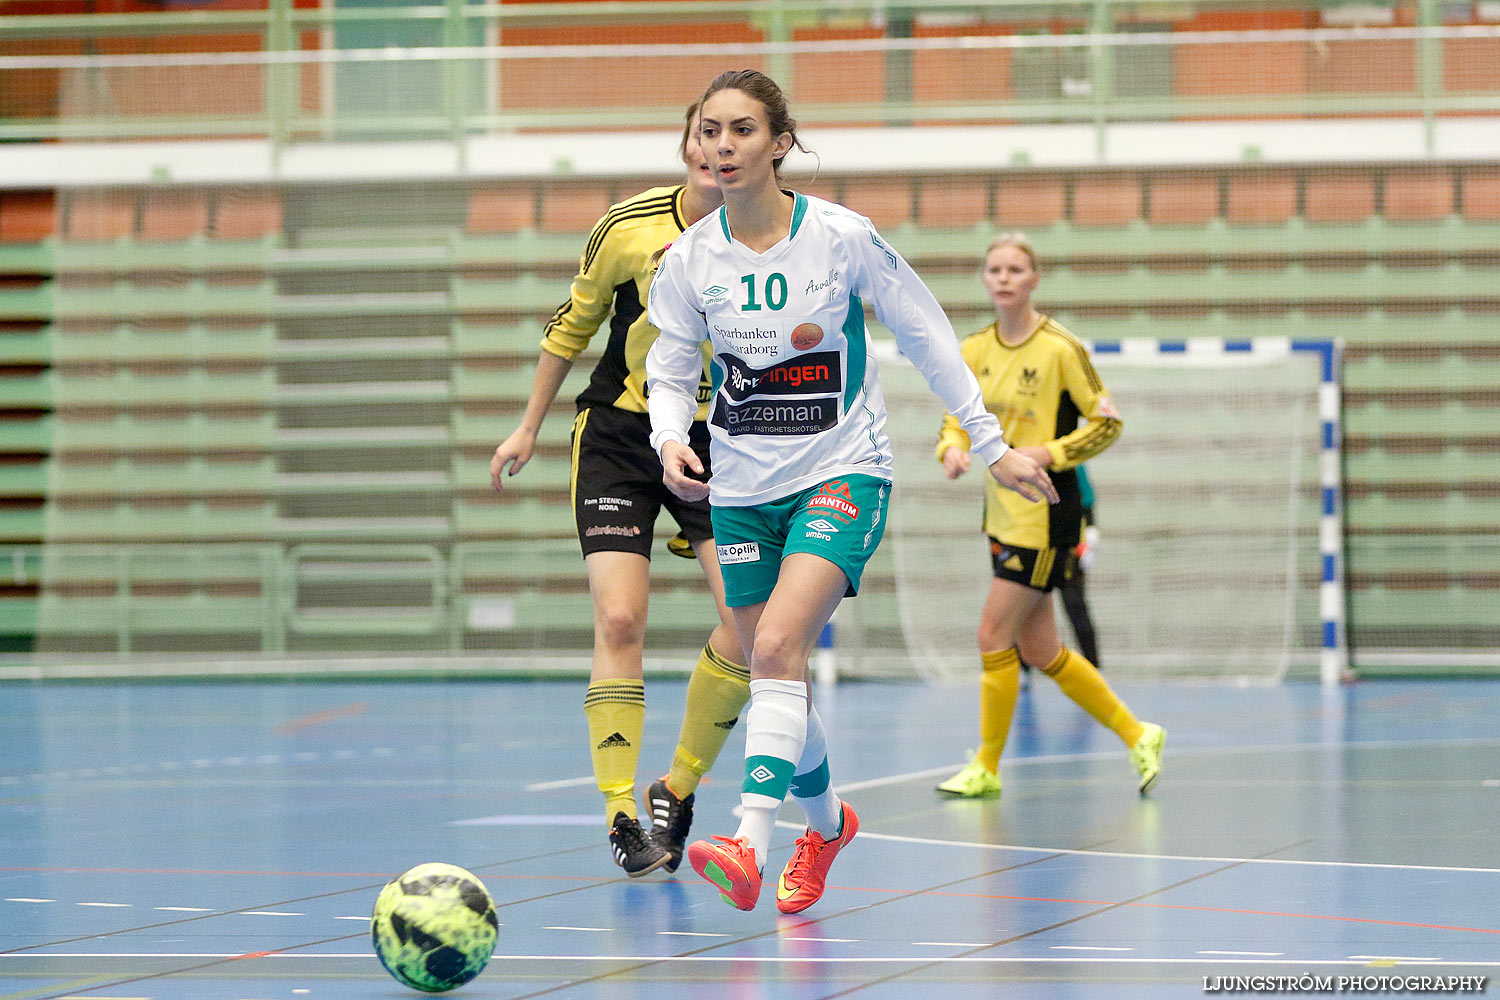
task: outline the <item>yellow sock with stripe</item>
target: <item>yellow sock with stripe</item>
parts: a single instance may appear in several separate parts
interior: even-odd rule
[[[593,769],[596,782],[605,799],[605,823],[611,824],[617,811],[636,818],[637,809],[634,799],[634,783],[644,728],[645,700],[643,680],[619,678],[591,682],[586,693],[584,708],[588,726]]]
[[[690,677],[678,743],[667,777],[668,786],[679,798],[685,798],[696,790],[703,775],[711,769],[750,696],[750,669],[720,655],[709,645],[705,645]]]
[[[1052,662],[1043,668],[1045,673],[1053,678],[1068,697],[1087,711],[1092,717],[1117,734],[1127,747],[1132,747],[1141,737],[1145,727],[1135,717],[1129,708],[1113,691],[1093,664],[1076,651],[1064,648]]]
[[[996,651],[981,652],[982,672],[980,683],[980,745],[976,757],[992,773],[998,773],[999,763],[1007,738],[1019,691],[1021,661],[1014,647]]]

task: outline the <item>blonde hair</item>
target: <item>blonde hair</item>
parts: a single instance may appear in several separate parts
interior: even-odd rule
[[[1014,247],[1026,255],[1034,271],[1040,273],[1037,257],[1034,247],[1029,238],[1025,233],[1017,231],[1000,234],[991,241],[984,254],[982,260],[987,260],[990,253],[997,249],[1005,247]]]

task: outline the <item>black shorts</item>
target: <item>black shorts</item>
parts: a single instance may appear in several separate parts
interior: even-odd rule
[[[990,536],[993,573],[996,578],[1010,581],[1044,592],[1049,592],[1059,587],[1077,572],[1077,556],[1072,548],[1028,549],[1005,543]]]
[[[580,409],[573,426],[571,489],[576,524],[584,556],[599,551],[635,552],[650,558],[655,520],[663,506],[672,514],[687,541],[695,544],[713,536],[709,501],[686,502],[672,494],[662,482],[663,470],[659,457],[650,446],[650,416],[609,406],[593,406]],[[708,472],[709,465],[709,435],[705,423],[693,423],[689,441]]]

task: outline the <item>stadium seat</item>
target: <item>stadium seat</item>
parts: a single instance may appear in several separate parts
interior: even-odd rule
[[[1385,174],[1383,212],[1385,219],[1396,221],[1422,221],[1446,218],[1453,213],[1455,186],[1452,172],[1445,168],[1419,168],[1415,169],[1392,169]]]
[[[574,233],[586,236],[609,208],[614,199],[612,184],[597,182],[553,181],[544,184],[539,225],[541,231],[551,233]]]
[[[1464,171],[1463,178],[1462,214],[1466,220],[1500,221],[1500,169],[1490,166],[1475,166]]]
[[[1310,222],[1346,223],[1361,222],[1373,215],[1375,208],[1375,178],[1370,171],[1351,172],[1346,170],[1338,171],[1315,169],[1308,171],[1304,184],[1304,217]]]
[[[883,231],[892,229],[911,220],[913,207],[913,187],[910,177],[872,177],[850,178],[843,183],[844,205],[869,218],[877,229]]]
[[[532,186],[511,184],[503,186],[478,186],[470,191],[465,231],[473,234],[510,233],[533,228],[535,223],[536,195]],[[593,225],[591,220],[585,225]]]
[[[64,199],[64,214],[66,221],[66,238],[72,240],[111,240],[130,235],[135,231],[138,199],[135,192],[124,190],[86,190],[69,193]]]
[[[1239,224],[1267,224],[1284,222],[1297,215],[1297,179],[1294,171],[1279,169],[1249,169],[1233,171],[1229,174],[1227,214],[1228,222]]]
[[[17,190],[0,192],[0,243],[40,241],[54,234],[57,229],[55,192],[49,191]]]
[[[1169,172],[1151,177],[1149,190],[1150,222],[1154,225],[1202,225],[1219,215],[1220,185],[1218,174],[1194,172]]]
[[[1135,174],[1113,173],[1084,173],[1076,176],[1073,183],[1072,221],[1077,225],[1118,226],[1132,222],[1141,217],[1141,187],[1139,179]]]
[[[202,235],[208,227],[208,201],[206,193],[200,190],[147,192],[141,199],[140,239],[144,241],[180,241]]]
[[[283,204],[279,192],[271,189],[235,189],[220,192],[215,199],[211,236],[222,240],[255,240],[281,232],[283,222]]]
[[[989,218],[991,180],[984,177],[959,177],[933,176],[923,180],[917,185],[918,201],[918,221],[921,226],[929,227],[968,228],[984,222]]]
[[[1002,230],[1011,230],[1023,227],[1049,226],[1062,220],[1065,216],[1066,194],[1062,178],[1056,174],[1022,175],[1001,174],[997,180],[995,224]]]

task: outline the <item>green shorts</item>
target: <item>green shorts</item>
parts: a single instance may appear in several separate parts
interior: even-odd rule
[[[751,506],[712,506],[712,522],[728,607],[743,607],[766,601],[775,587],[782,559],[791,552],[804,552],[821,556],[842,569],[849,582],[847,596],[857,595],[863,568],[880,543],[886,524],[891,483],[865,474],[831,480],[779,500]]]

